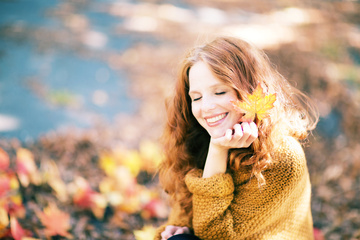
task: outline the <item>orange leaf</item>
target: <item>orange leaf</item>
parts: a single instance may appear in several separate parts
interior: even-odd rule
[[[2,239],[4,237],[5,240],[5,237],[10,236],[11,236],[11,232],[9,228],[0,228],[0,239]]]
[[[38,214],[39,218],[42,223],[45,227],[45,234],[48,236],[54,236],[58,235],[63,236],[68,238],[72,238],[72,235],[67,232],[71,227],[70,222],[70,215],[67,213],[63,212],[57,208],[58,207],[54,204],[49,204],[49,206],[43,210],[45,211]]]
[[[9,167],[10,162],[8,154],[1,148],[0,149],[0,170],[3,171],[7,170]]]
[[[274,103],[276,100],[276,94],[273,94],[265,95],[263,89],[259,83],[257,87],[252,94],[248,94],[246,99],[243,101],[232,101],[234,108],[246,114],[241,118],[241,121],[245,122],[249,122],[254,121],[256,117],[257,117],[260,122],[264,118],[268,117],[269,113],[268,112],[274,107]]]

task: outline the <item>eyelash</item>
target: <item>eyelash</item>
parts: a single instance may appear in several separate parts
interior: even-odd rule
[[[226,91],[221,92],[215,93],[215,95],[222,95],[226,94]],[[197,101],[201,99],[201,97],[197,97],[199,98],[195,98],[191,101]]]

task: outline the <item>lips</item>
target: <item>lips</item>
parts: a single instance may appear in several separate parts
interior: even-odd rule
[[[223,119],[225,119],[227,115],[227,113],[222,113],[224,114],[220,114],[212,117],[206,118],[205,119],[207,123],[209,126],[213,126],[217,125],[221,123]]]

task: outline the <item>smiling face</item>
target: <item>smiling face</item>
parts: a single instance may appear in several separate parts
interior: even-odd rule
[[[213,74],[206,63],[199,61],[190,68],[189,75],[189,95],[192,101],[192,113],[201,126],[207,131],[212,138],[216,138],[224,136],[227,129],[232,129],[235,124],[238,123],[242,114],[235,110],[231,102],[237,100],[237,93],[233,88],[217,78]]]

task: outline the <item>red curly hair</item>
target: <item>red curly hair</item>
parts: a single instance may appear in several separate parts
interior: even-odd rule
[[[237,92],[239,100],[252,93],[259,83],[268,94],[273,93],[277,94],[276,106],[271,110],[270,117],[256,123],[259,130],[259,136],[249,148],[235,149],[229,150],[228,169],[236,170],[242,167],[247,167],[258,180],[260,186],[266,184],[262,173],[272,162],[271,152],[280,136],[289,135],[301,140],[305,139],[310,131],[316,126],[318,115],[315,107],[307,96],[289,84],[287,80],[273,68],[265,54],[250,44],[240,39],[229,37],[219,37],[208,44],[193,48],[187,55],[181,65],[176,84],[174,95],[167,102],[167,121],[162,138],[165,152],[165,159],[159,166],[159,177],[161,185],[170,196],[172,200],[178,202],[187,214],[192,215],[192,196],[185,184],[184,179],[186,174],[193,169],[203,169],[210,141],[210,137],[206,130],[200,125],[192,114],[191,105],[191,100],[188,94],[189,90],[189,70],[197,62],[201,61],[207,64],[216,77],[233,88]]]

